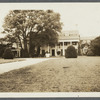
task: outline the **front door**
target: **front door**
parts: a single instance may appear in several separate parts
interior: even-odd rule
[[[55,56],[55,50],[53,48],[52,52],[52,56]]]
[[[45,50],[42,50],[42,56],[45,56]]]

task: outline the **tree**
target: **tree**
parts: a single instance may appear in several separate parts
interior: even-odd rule
[[[58,13],[54,13],[52,10],[48,10],[45,12],[43,12],[41,18],[40,17],[41,23],[38,23],[37,26],[37,31],[33,32],[31,32],[30,37],[30,51],[32,51],[30,54],[32,53],[33,54],[32,46],[34,50],[35,46],[36,48],[37,46],[37,56],[38,56],[40,52],[40,48],[41,46],[45,46],[49,45],[50,46],[55,46],[53,45],[57,44],[58,40],[58,33],[60,33],[62,28],[61,27],[62,23],[60,21],[60,15]]]
[[[32,29],[33,26],[31,25],[30,27],[31,22],[30,22],[28,14],[30,13],[28,12],[32,13],[31,12],[30,10],[29,12],[26,10],[12,10],[14,11],[10,11],[10,13],[6,16],[5,20],[5,24],[3,26],[5,31],[12,35],[12,36],[16,37],[21,46],[21,48],[25,50],[25,53],[26,51],[28,55],[27,41],[28,36],[28,32]],[[22,46],[23,43],[23,48]],[[26,54],[25,56],[27,56]]]
[[[28,50],[28,45],[27,47],[28,42],[30,42],[29,45],[30,43],[30,48],[29,52],[30,50],[32,53],[32,48],[31,46],[34,45],[33,47],[34,49],[36,45],[39,50],[41,45],[42,47],[43,43],[47,45],[48,44],[53,44],[52,40],[56,40],[55,36],[53,39],[53,34],[55,34],[56,37],[57,35],[57,33],[61,31],[61,27],[60,16],[59,14],[54,12],[51,10],[44,11],[42,10],[12,10],[14,11],[10,11],[10,13],[6,16],[5,20],[5,24],[3,25],[5,32],[7,32],[17,38],[17,40],[20,44],[22,49],[24,49],[25,52],[29,53]],[[46,40],[44,42],[44,38],[43,38],[44,36]],[[53,33],[51,33],[52,31]],[[28,56],[27,54],[26,56]],[[35,36],[37,37],[34,37]],[[30,38],[31,37],[33,38]]]
[[[90,48],[94,55],[100,56],[100,36],[91,41],[90,46]]]

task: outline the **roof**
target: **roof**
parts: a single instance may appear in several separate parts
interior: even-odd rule
[[[91,36],[87,37],[80,37],[80,40],[92,40],[96,38],[96,36]]]
[[[79,40],[80,38],[79,32],[76,30],[71,30],[69,31],[63,32],[63,33],[59,35],[59,40]]]

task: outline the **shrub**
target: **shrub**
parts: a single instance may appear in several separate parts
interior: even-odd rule
[[[57,51],[57,55],[60,55],[60,51]]]
[[[13,53],[10,48],[6,48],[4,52],[3,57],[5,59],[13,59],[14,57]]]
[[[0,57],[2,57],[6,47],[6,45],[0,44]]]
[[[65,52],[65,57],[68,58],[77,58],[77,50],[76,52],[75,47],[71,46],[69,46]]]
[[[90,50],[88,50],[87,55],[88,56],[94,56],[94,53]]]
[[[51,52],[46,51],[45,54],[49,54]]]

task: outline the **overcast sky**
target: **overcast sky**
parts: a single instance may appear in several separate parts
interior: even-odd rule
[[[62,21],[64,25],[63,26],[63,30],[61,31],[74,30],[78,29],[81,37],[95,36],[99,36],[100,34],[100,3],[0,3],[0,31],[2,31],[2,26],[4,18],[7,14],[8,14],[9,10],[16,9],[40,9],[45,10],[50,9],[55,11],[56,12],[60,13],[61,17],[61,23]],[[0,37],[2,36],[0,33]]]

